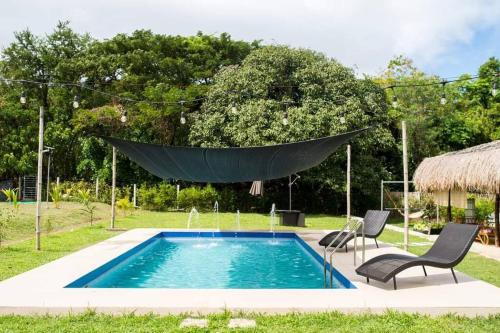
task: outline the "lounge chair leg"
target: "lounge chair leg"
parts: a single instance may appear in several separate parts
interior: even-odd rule
[[[426,271],[425,266],[422,266],[425,276],[427,276],[427,272]]]
[[[366,276],[366,280],[369,285],[369,281],[370,281],[368,276],[367,278]]]
[[[454,271],[452,267],[451,270],[455,283],[459,284],[458,283],[458,280],[457,279]]]
[[[326,263],[326,247],[324,247],[324,264],[323,262],[324,270],[324,288],[328,287],[327,286],[327,280]]]
[[[347,244],[345,244],[344,248],[345,246],[345,251],[347,254],[348,251]]]
[[[397,289],[396,279],[394,275],[393,280],[394,290],[398,290]]]
[[[376,247],[379,248],[378,242],[377,241],[375,237],[374,241],[375,240]]]

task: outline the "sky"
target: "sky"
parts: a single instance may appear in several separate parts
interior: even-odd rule
[[[500,57],[500,0],[283,0],[135,0],[88,0],[84,1],[58,0],[2,0],[0,15],[0,47],[5,47],[14,39],[14,32],[28,28],[36,34],[42,35],[51,32],[59,20],[70,20],[72,28],[78,32],[87,32],[98,39],[109,38],[118,33],[129,33],[137,29],[149,29],[156,33],[190,35],[200,31],[209,34],[229,33],[234,39],[253,40],[262,40],[264,44],[281,44],[297,47],[310,48],[323,53],[354,69],[359,74],[378,74],[385,68],[389,60],[398,54],[412,58],[418,68],[430,74],[452,77],[465,73],[475,74],[479,66],[492,56]]]

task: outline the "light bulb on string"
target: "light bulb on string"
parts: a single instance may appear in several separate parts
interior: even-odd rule
[[[440,103],[441,105],[445,105],[447,102],[446,96],[445,96],[444,92],[443,92],[440,99]]]
[[[75,95],[72,103],[73,108],[75,109],[79,108],[80,104],[79,103],[79,99],[78,95]]]
[[[491,92],[493,97],[495,97],[496,96],[498,91],[497,90],[497,82],[494,82],[493,85],[492,90]]]
[[[185,114],[182,110],[180,118],[180,122],[182,125],[186,124],[186,119]]]
[[[127,111],[125,110],[123,110],[120,120],[123,123],[127,122]]]
[[[21,94],[20,98],[20,102],[22,105],[26,104],[27,100],[27,95],[25,91],[24,90]]]
[[[392,103],[393,108],[397,108],[398,106],[398,102],[397,97],[398,96],[394,95],[393,94]]]
[[[345,124],[346,122],[346,120],[344,116],[341,116],[339,119],[339,120],[341,124]]]
[[[445,81],[444,81],[440,84],[442,84],[442,92],[440,100],[440,104],[443,105],[444,105],[448,102],[447,101],[445,93],[445,86],[447,82]]]
[[[288,112],[285,111],[283,114],[283,116],[282,121],[283,125],[287,126],[288,124]]]

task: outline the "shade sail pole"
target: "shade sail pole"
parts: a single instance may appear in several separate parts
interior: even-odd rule
[[[403,157],[403,171],[404,193],[404,250],[407,251],[409,246],[409,215],[408,194],[409,190],[408,173],[408,166],[407,145],[407,141],[406,122],[402,120],[402,135]]]
[[[347,184],[346,188],[347,196],[347,221],[349,221],[351,216],[351,173],[350,175],[351,169],[351,145],[347,145]]]

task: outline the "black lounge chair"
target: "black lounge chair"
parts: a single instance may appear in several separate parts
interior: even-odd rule
[[[356,274],[366,277],[368,284],[370,279],[386,282],[392,278],[394,285],[394,289],[397,289],[396,280],[396,274],[411,267],[418,266],[422,266],[425,276],[427,276],[425,266],[444,268],[450,268],[455,282],[458,283],[453,267],[460,263],[466,255],[478,233],[479,229],[478,225],[448,223],[443,229],[433,245],[425,254],[419,257],[397,254],[384,254],[371,259],[360,266],[356,270]]]
[[[364,220],[364,229],[365,237],[374,239],[376,244],[377,248],[379,247],[376,239],[382,232],[388,219],[390,211],[368,210],[365,215]],[[342,232],[342,235],[338,237],[334,244],[331,245],[331,247],[345,247],[345,251],[347,252],[347,243],[355,237],[352,233]],[[341,233],[340,231],[335,231],[330,233],[325,236],[319,241],[319,245],[325,247],[329,246],[338,234]],[[360,228],[357,233],[357,236],[363,236]]]

